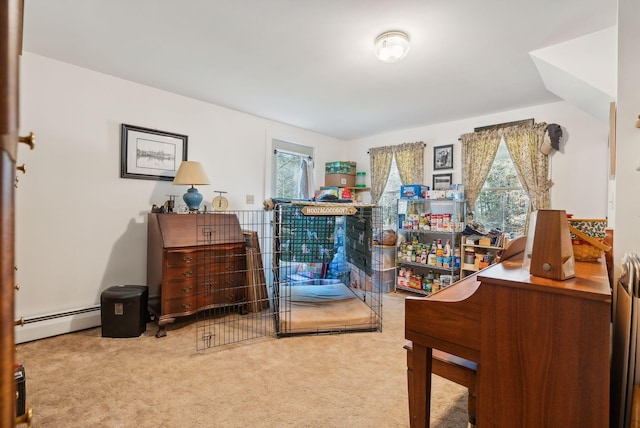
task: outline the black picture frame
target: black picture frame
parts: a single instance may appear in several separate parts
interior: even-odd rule
[[[121,124],[121,170],[120,177],[125,178],[166,181],[173,181],[181,162],[187,160],[188,136],[184,135],[126,124]]]
[[[433,174],[432,189],[435,190],[449,190],[452,183],[452,173],[447,174]]]
[[[439,146],[433,148],[433,170],[453,169],[453,144],[449,145]]]

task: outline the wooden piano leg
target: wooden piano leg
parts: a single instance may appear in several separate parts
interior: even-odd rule
[[[404,348],[407,352],[407,378],[408,400],[408,406],[410,422],[410,425],[413,424],[414,408],[415,404],[413,402],[414,398],[414,394],[413,365],[413,346],[411,340],[405,344]]]
[[[430,425],[430,409],[431,387],[432,361],[432,349],[414,343],[411,353],[412,363],[412,376],[413,380],[409,390],[410,416],[410,424],[411,428],[428,428]]]

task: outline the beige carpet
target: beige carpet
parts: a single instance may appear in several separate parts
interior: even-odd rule
[[[27,400],[33,411],[33,427],[171,427],[408,427],[404,325],[404,294],[389,293],[383,299],[383,332],[370,332],[335,335],[259,339],[204,351],[196,351],[195,323],[178,322],[169,326],[167,337],[155,339],[156,326],[151,323],[140,338],[102,338],[99,328],[18,345],[17,360],[25,365],[27,376]],[[434,375],[432,428],[466,427],[466,389]]]

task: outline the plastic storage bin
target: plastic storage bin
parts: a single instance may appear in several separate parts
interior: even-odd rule
[[[111,287],[103,291],[101,295],[101,313],[102,337],[112,337],[117,338],[138,337],[146,330],[146,326],[148,315],[147,307],[148,301],[148,287],[137,285],[122,285]]]

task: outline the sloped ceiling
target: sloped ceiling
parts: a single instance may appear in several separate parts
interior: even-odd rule
[[[539,71],[529,53],[616,25],[617,0],[543,0],[534,1],[474,0],[333,0],[313,1],[291,0],[182,0],[29,0],[25,2],[24,50],[85,68],[346,140],[408,128],[423,126],[551,102],[567,95],[540,77],[551,73]],[[372,43],[378,34],[395,28],[409,33],[412,47],[403,62],[387,65],[375,60]]]
[[[617,89],[617,27],[610,28],[529,53],[539,72],[545,86],[548,90],[600,120],[607,123],[609,119],[609,104],[615,100]]]

